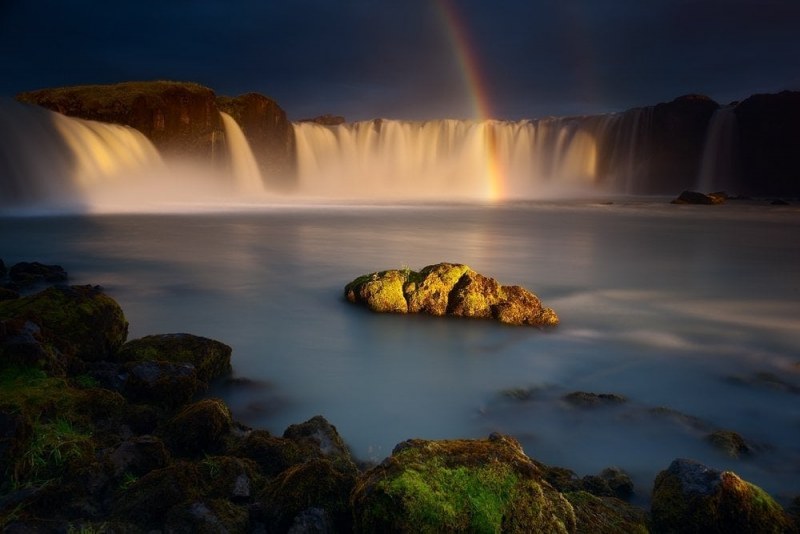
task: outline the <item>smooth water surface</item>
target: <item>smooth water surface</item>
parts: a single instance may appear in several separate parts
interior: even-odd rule
[[[783,499],[800,492],[800,218],[800,208],[728,204],[720,206],[671,206],[661,199],[628,199],[612,203],[522,203],[499,205],[350,206],[274,207],[257,211],[208,214],[74,216],[0,219],[0,255],[9,265],[21,260],[62,264],[74,283],[101,284],[123,307],[130,322],[130,338],[156,333],[188,332],[221,340],[233,346],[234,377],[249,379],[217,387],[213,393],[225,397],[240,421],[280,434],[287,425],[321,414],[333,423],[360,459],[381,461],[397,443],[408,438],[484,437],[494,430],[517,436],[530,456],[589,475],[614,464],[631,472],[641,499],[647,500],[655,474],[677,457],[695,458],[719,469],[731,469]],[[527,286],[560,315],[562,324],[551,331],[503,326],[489,321],[374,314],[343,301],[343,286],[360,274],[388,268],[419,267],[442,261],[462,262],[502,283]],[[729,458],[709,445],[705,437],[715,429],[735,429],[756,451],[742,460]],[[625,404],[588,409],[573,408],[561,398],[571,391],[621,394],[629,399]]]

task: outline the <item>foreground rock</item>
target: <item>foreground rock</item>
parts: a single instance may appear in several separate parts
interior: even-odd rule
[[[445,440],[439,441],[409,440],[398,445],[389,458],[360,478],[353,492],[352,499],[356,530],[362,532],[576,532],[575,512],[565,497],[543,479],[542,472],[523,452],[520,444],[511,438],[494,434],[486,440]]]
[[[520,286],[502,286],[494,279],[483,276],[462,264],[440,263],[424,267],[418,273],[409,269],[381,271],[359,277],[345,287],[345,296],[349,302],[365,304],[371,311],[398,313],[424,313],[437,316],[446,315],[475,318],[491,318],[506,324],[516,325],[555,326],[560,321],[552,309],[544,307],[536,296]]]
[[[781,507],[771,497],[758,487],[743,480],[730,471],[721,472],[690,460],[679,459],[672,462],[668,469],[660,473],[655,480],[651,510],[653,531],[659,533],[703,532],[708,533],[777,533],[790,532],[792,528],[791,520]]]

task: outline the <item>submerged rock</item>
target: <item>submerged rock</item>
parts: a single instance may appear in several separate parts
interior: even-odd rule
[[[492,318],[506,324],[541,326],[556,326],[560,320],[552,309],[543,307],[538,297],[519,286],[502,286],[496,280],[484,276],[462,264],[440,263],[424,267],[418,272],[407,269],[382,271],[362,276],[347,284],[344,291],[346,299],[351,302],[365,304],[371,311],[397,313],[424,313],[437,316],[446,315],[476,318]]]
[[[621,404],[627,402],[627,398],[619,394],[607,393],[596,393],[578,391],[567,394],[563,398],[563,400],[574,406],[584,408],[591,408],[603,406],[608,406]]]
[[[731,471],[721,472],[691,460],[677,459],[664,471],[660,472],[655,480],[651,508],[652,530],[658,533],[743,533],[780,533],[789,531],[790,521],[783,509],[771,497],[758,487],[743,480]]]
[[[724,453],[729,457],[736,458],[749,455],[753,453],[753,449],[744,439],[741,435],[736,432],[728,430],[716,430],[707,436],[707,440],[716,448]]]
[[[396,446],[391,456],[359,478],[351,496],[356,532],[575,532],[576,522],[574,511],[568,501],[543,478],[543,472],[524,454],[517,440],[493,433],[487,440],[409,440]]]
[[[185,333],[152,335],[129,341],[122,347],[117,355],[117,359],[121,361],[154,361],[190,364],[196,369],[198,379],[206,382],[230,372],[231,368],[230,361],[232,350],[230,346],[212,339]]]

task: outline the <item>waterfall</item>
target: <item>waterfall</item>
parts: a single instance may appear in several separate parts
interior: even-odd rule
[[[445,199],[526,198],[560,195],[567,192],[596,192],[598,187],[598,141],[580,117],[511,122],[442,120],[418,122],[381,119],[334,126],[325,126],[307,122],[294,124],[298,158],[298,190],[301,194],[340,197],[435,198]]]
[[[162,169],[163,163],[156,149],[140,132],[128,127],[72,118],[38,108],[5,101],[0,103],[0,167],[4,171],[0,181],[0,205],[17,205],[38,201],[51,201],[62,205],[81,204],[86,201],[85,193]]]
[[[725,190],[730,191],[736,188],[738,184],[738,163],[735,159],[737,153],[738,135],[736,115],[733,106],[719,108],[711,118],[708,129],[696,187],[698,191],[708,192]]]
[[[263,180],[256,160],[245,136],[235,119],[227,113],[220,112],[223,123],[231,162],[231,166],[237,192],[244,194],[256,194],[264,192]]]

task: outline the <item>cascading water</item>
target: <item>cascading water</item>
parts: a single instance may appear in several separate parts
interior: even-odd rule
[[[256,195],[264,192],[263,180],[256,159],[246,138],[240,127],[233,117],[226,113],[220,113],[225,130],[226,140],[230,157],[232,171],[237,191],[242,194],[249,195]]]
[[[718,109],[711,118],[707,133],[700,170],[697,181],[697,190],[707,192],[725,190],[730,191],[735,189],[738,184],[738,173],[739,165],[736,159],[738,139],[737,130],[737,121],[734,107],[730,106]]]
[[[633,192],[635,179],[640,178],[646,164],[644,131],[649,125],[650,115],[645,109],[624,113],[592,117],[553,118],[519,122],[489,121],[478,122],[447,120],[420,122],[378,120],[331,126],[305,122],[294,124],[298,155],[298,190],[300,194],[337,197],[481,199],[492,198],[539,198],[574,194],[619,193]]]

